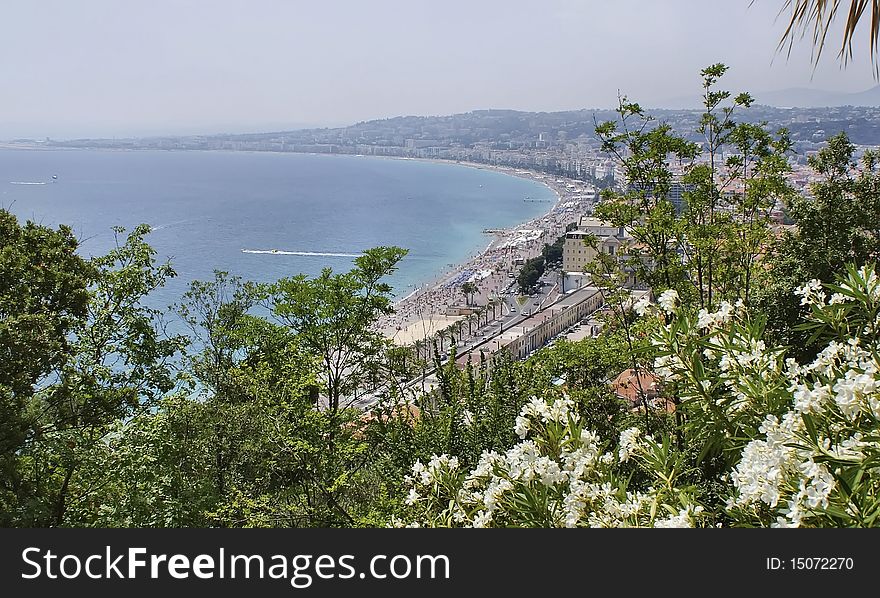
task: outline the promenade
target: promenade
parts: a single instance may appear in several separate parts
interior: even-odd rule
[[[566,226],[591,210],[596,200],[596,194],[590,185],[582,181],[560,178],[522,170],[474,165],[475,167],[492,169],[503,173],[532,179],[545,185],[556,195],[556,200],[548,212],[525,223],[506,229],[493,229],[491,241],[483,251],[433,281],[422,286],[396,304],[393,314],[381,319],[378,324],[379,329],[397,345],[406,346],[429,338],[465,317],[450,313],[454,307],[475,308],[490,306],[487,315],[494,319],[503,315],[506,305],[502,297],[518,275],[521,262],[540,255],[545,244],[551,244],[565,233]],[[466,299],[461,286],[467,282],[473,283],[477,290],[470,299]],[[496,304],[495,310],[490,309],[492,301]]]

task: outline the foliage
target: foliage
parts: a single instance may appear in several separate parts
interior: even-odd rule
[[[521,291],[525,293],[534,288],[538,281],[545,271],[545,259],[543,255],[528,259],[522,267],[518,275],[517,280],[518,285]]]
[[[634,241],[621,249],[626,267],[636,278],[657,292],[674,288],[684,300],[711,309],[721,300],[750,300],[758,258],[769,238],[769,213],[776,201],[787,197],[792,193],[783,176],[790,169],[785,156],[792,146],[785,129],[772,136],[761,126],[733,121],[735,110],[749,108],[753,99],[744,92],[732,98],[730,92],[716,89],[717,83],[728,68],[718,63],[702,70],[704,111],[697,132],[706,140],[699,146],[674,133],[668,123],[657,123],[637,104],[621,97],[618,110],[619,120],[602,123],[595,129],[605,151],[620,159],[629,184],[624,191],[605,190],[595,214],[617,226],[624,226]],[[680,213],[670,199],[674,188],[683,196],[684,205]],[[725,146],[735,150],[722,160],[722,151]],[[707,160],[695,160],[702,152]]]
[[[790,54],[793,43],[799,32],[801,38],[811,29],[812,46],[814,50],[813,61],[817,63],[822,54],[829,29],[840,9],[840,0],[832,2],[828,0],[786,0],[782,10],[791,8],[791,18],[780,40],[778,50],[787,47],[787,53]],[[843,37],[838,57],[845,67],[852,58],[852,45],[856,30],[867,8],[871,7],[869,36],[871,57],[875,67],[875,75],[877,66],[876,59],[880,34],[880,0],[851,0],[843,30]]]
[[[767,347],[761,337],[761,320],[726,303],[716,313],[676,314],[668,325],[659,329],[655,342],[662,348],[656,369],[675,384],[685,399],[682,404],[692,421],[691,437],[702,440],[703,452],[722,451],[731,483],[727,514],[736,525],[811,526],[874,526],[880,513],[880,483],[874,466],[880,453],[878,383],[880,284],[873,266],[847,267],[847,273],[825,289],[834,293],[829,301],[820,281],[811,281],[796,291],[812,312],[803,327],[825,346],[814,361],[803,365],[785,355],[784,347]]]
[[[565,235],[561,235],[553,244],[545,244],[540,255],[544,258],[545,265],[549,267],[561,265],[563,258],[563,249],[566,237]],[[575,227],[576,227],[576,223],[572,223]]]
[[[472,301],[473,296],[478,290],[476,286],[473,282],[468,281],[463,283],[460,288],[462,293],[465,295],[466,301],[469,306]]]
[[[294,333],[305,350],[320,359],[324,388],[329,408],[334,412],[343,407],[341,401],[361,389],[375,370],[376,361],[383,353],[388,341],[371,326],[378,317],[391,312],[391,287],[381,280],[396,269],[397,263],[407,251],[396,247],[376,247],[368,250],[355,259],[355,267],[349,273],[335,274],[327,267],[314,280],[302,275],[280,280],[275,284],[264,287],[263,292],[272,313]]]
[[[717,312],[686,310],[672,291],[661,302],[659,317],[667,321],[656,329],[652,338],[659,353],[654,367],[681,397],[680,407],[686,415],[686,443],[701,449],[697,465],[721,454],[720,467],[712,481],[694,467],[691,451],[678,449],[673,435],[663,429],[654,438],[633,427],[622,430],[616,450],[587,428],[569,399],[530,400],[516,419],[515,430],[522,441],[505,452],[486,451],[470,471],[454,455],[442,454],[413,466],[407,503],[412,507],[404,524],[436,526],[630,526],[689,525],[716,521],[739,526],[875,526],[880,516],[880,482],[875,465],[880,457],[880,367],[880,279],[872,266],[849,267],[846,275],[825,289],[834,293],[830,299],[819,281],[812,281],[797,291],[812,312],[804,327],[827,346],[813,362],[803,365],[785,357],[784,349],[763,344],[761,322],[742,305],[723,303]],[[631,458],[638,469],[626,470]],[[712,501],[726,494],[726,501]]]
[[[755,298],[760,310],[768,315],[767,328],[773,341],[791,346],[802,359],[813,358],[820,348],[809,342],[807,335],[795,328],[796,321],[807,314],[793,292],[803,281],[817,279],[830,284],[844,263],[866,263],[880,259],[880,224],[876,215],[880,212],[880,175],[878,171],[878,153],[872,150],[867,150],[858,166],[853,159],[855,148],[843,133],[830,138],[827,145],[809,159],[811,166],[822,178],[811,186],[807,195],[790,197],[787,209],[797,226],[783,233],[772,246]]]
[[[65,523],[70,502],[79,500],[90,490],[77,482],[80,469],[90,460],[112,424],[145,410],[175,386],[174,374],[169,361],[181,347],[183,338],[162,336],[160,314],[141,305],[139,300],[175,274],[168,264],[156,265],[153,250],[143,241],[150,228],[138,226],[121,243],[118,236],[125,231],[117,227],[117,246],[106,255],[86,261],[75,254],[76,243],[66,227],[55,231],[29,223],[22,227],[7,212],[0,212],[3,227],[2,270],[4,285],[0,346],[10,359],[4,359],[2,390],[3,419],[2,476],[0,480],[0,510],[5,524],[49,526]]]
[[[668,442],[660,444],[650,437],[641,437],[637,427],[621,433],[620,448],[615,453],[604,450],[599,436],[584,427],[570,400],[560,399],[550,403],[535,398],[524,406],[516,421],[516,432],[523,441],[504,453],[487,450],[473,470],[465,471],[455,456],[434,455],[427,464],[417,461],[413,466],[407,503],[412,506],[410,526],[525,527],[691,527],[700,517],[701,508],[692,506],[692,489],[678,485],[682,466]],[[654,475],[654,482],[646,492],[630,490],[620,465],[631,459]]]

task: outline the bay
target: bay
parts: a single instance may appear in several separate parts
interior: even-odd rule
[[[177,301],[193,279],[209,280],[215,268],[251,280],[266,282],[301,273],[315,275],[327,266],[338,272],[349,269],[356,254],[377,245],[398,245],[410,251],[390,280],[398,298],[484,248],[491,239],[481,230],[511,226],[542,214],[549,204],[522,199],[553,199],[553,193],[540,183],[489,170],[446,163],[365,157],[251,152],[200,152],[0,149],[0,206],[25,219],[52,226],[70,224],[81,241],[82,255],[105,254],[115,243],[112,227],[148,223],[155,229],[147,238],[162,260],[170,258],[179,276],[149,298],[148,303],[161,309]]]

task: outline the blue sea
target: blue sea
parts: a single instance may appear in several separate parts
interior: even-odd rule
[[[301,273],[316,275],[325,266],[341,272],[350,269],[354,255],[376,245],[397,245],[410,250],[390,280],[398,299],[441,274],[451,266],[482,250],[492,239],[481,230],[514,225],[540,215],[550,207],[548,203],[522,201],[526,198],[553,199],[552,191],[539,183],[495,172],[451,164],[366,157],[245,152],[195,152],[67,150],[0,150],[0,206],[25,219],[52,226],[68,223],[80,238],[82,255],[102,255],[114,245],[113,227],[149,223],[155,230],[147,237],[161,260],[170,259],[179,276],[149,298],[148,303],[160,309],[178,301],[192,279],[210,280],[216,268],[250,280],[266,282]]]

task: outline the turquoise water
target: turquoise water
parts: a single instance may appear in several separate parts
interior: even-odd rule
[[[81,241],[83,255],[103,254],[115,243],[111,227],[148,223],[156,230],[147,238],[162,259],[170,258],[179,276],[149,299],[158,308],[176,302],[193,279],[211,279],[214,268],[264,283],[300,273],[314,275],[324,267],[346,271],[359,251],[378,245],[398,245],[410,251],[390,281],[398,298],[485,247],[491,239],[481,230],[514,225],[544,213],[550,204],[523,201],[524,197],[553,199],[552,192],[539,183],[490,171],[449,164],[349,156],[227,152],[95,151],[4,150],[0,152],[0,206],[25,219],[54,226],[62,222],[72,226]]]

